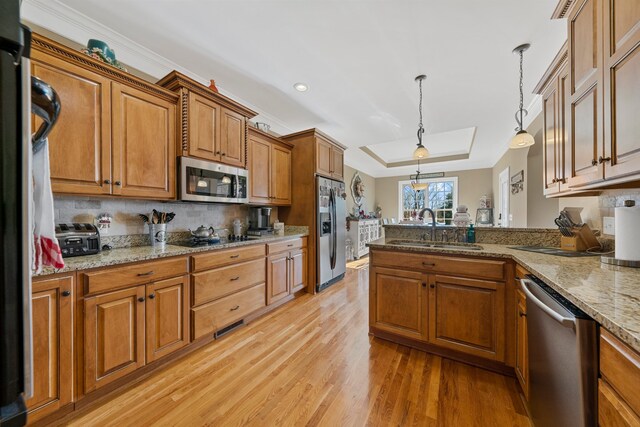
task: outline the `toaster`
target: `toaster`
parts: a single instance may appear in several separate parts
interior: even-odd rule
[[[73,223],[71,224],[58,224],[55,229],[56,234],[61,250],[63,258],[77,256],[95,254],[100,253],[100,237],[98,229],[95,225],[86,223]]]

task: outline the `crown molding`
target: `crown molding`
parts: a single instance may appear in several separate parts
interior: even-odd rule
[[[565,18],[568,11],[574,1],[575,0],[560,0],[557,5],[551,17],[551,19],[558,19]]]
[[[158,79],[175,70],[205,85],[209,83],[208,79],[158,54],[99,22],[73,9],[57,0],[22,0],[21,13],[22,18],[39,26],[68,39],[84,45],[89,38],[97,38],[107,41],[112,48],[117,52],[119,61]],[[261,121],[277,125],[285,133],[295,131],[283,121],[257,108],[251,103],[221,88],[220,93],[257,112]]]

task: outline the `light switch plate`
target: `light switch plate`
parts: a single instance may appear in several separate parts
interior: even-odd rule
[[[615,222],[614,217],[604,217],[602,218],[603,224],[603,234],[612,235],[616,234],[615,233]]]

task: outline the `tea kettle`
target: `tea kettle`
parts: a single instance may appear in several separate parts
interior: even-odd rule
[[[214,235],[214,231],[213,227],[206,228],[203,224],[195,230],[196,231],[189,230],[192,236],[198,238],[202,238],[202,239],[211,237]]]

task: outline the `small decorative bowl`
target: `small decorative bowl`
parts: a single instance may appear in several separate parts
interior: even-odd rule
[[[261,130],[266,132],[270,130],[270,125],[266,123],[258,122],[256,122],[255,125],[257,129]]]

